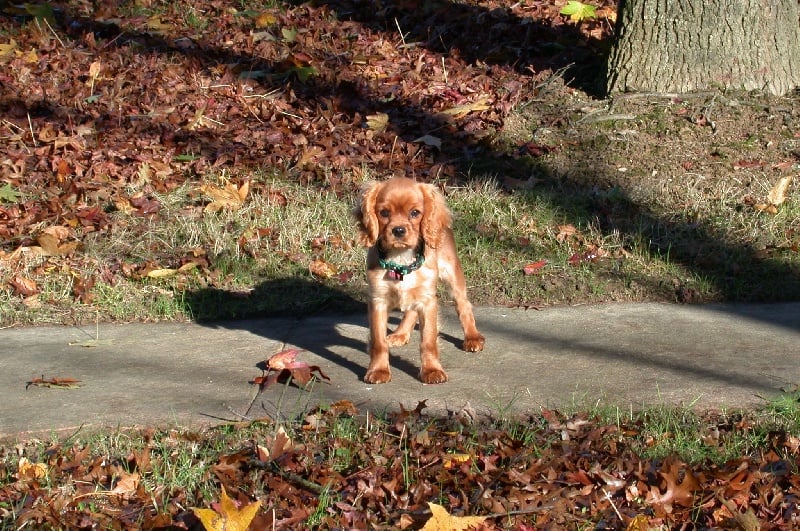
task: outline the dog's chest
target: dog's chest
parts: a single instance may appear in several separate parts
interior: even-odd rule
[[[391,306],[402,311],[417,309],[429,303],[436,295],[436,272],[424,267],[419,270],[403,275],[401,280],[387,271],[383,272],[383,278],[380,283],[384,296]]]

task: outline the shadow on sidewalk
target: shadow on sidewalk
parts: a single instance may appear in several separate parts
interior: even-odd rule
[[[262,282],[249,293],[240,293],[212,288],[202,289],[185,294],[187,309],[198,323],[206,327],[245,331],[283,344],[284,348],[295,347],[318,355],[353,373],[354,379],[360,381],[366,372],[369,359],[367,352],[368,329],[366,304],[341,290],[313,280],[297,278],[287,278]],[[403,371],[415,379],[419,375],[417,355],[407,358],[392,355],[391,363],[394,370]],[[460,349],[462,339],[440,331],[440,340]],[[393,328],[399,324],[401,312],[392,312],[388,327]],[[339,355],[336,351],[342,348],[355,351],[352,360]],[[416,349],[419,341],[418,331],[412,335],[409,348]],[[284,301],[285,311],[275,311],[276,301]],[[208,315],[226,315],[225,319],[207,320]],[[289,326],[274,327],[275,319]],[[264,352],[265,360],[276,352]],[[353,359],[362,360],[357,364]]]

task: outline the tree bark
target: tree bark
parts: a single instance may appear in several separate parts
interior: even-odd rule
[[[675,92],[681,93],[718,88],[757,90],[776,95],[783,95],[800,85],[800,29],[797,0],[622,0],[619,8],[616,40],[609,57],[606,87],[609,93],[631,91]]]

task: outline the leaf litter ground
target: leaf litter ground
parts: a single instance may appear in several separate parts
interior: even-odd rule
[[[598,2],[595,19],[572,23],[556,2],[349,2],[345,0],[269,7],[214,2],[125,4],[76,2],[1,7],[0,102],[3,142],[0,164],[0,260],[3,289],[32,305],[42,277],[63,270],[73,277],[72,303],[90,305],[97,287],[127,279],[155,278],[189,266],[213,285],[219,278],[205,253],[182,257],[128,258],[99,263],[84,251],[94,240],[113,237],[116,223],[132,223],[143,233],[164,207],[158,197],[188,185],[187,217],[231,207],[251,193],[273,194],[277,205],[287,199],[249,172],[268,170],[351,198],[366,174],[401,174],[453,184],[488,173],[510,191],[536,190],[566,212],[584,204],[603,230],[639,231],[656,250],[709,274],[715,287],[705,291],[683,280],[635,296],[691,302],[706,298],[760,300],[797,299],[799,234],[789,223],[774,231],[767,221],[798,212],[789,175],[796,169],[799,110],[795,100],[715,93],[686,96],[651,94],[600,100],[603,52],[611,32],[614,4]],[[777,434],[765,451],[721,464],[642,459],[631,447],[637,426],[601,426],[586,418],[544,414],[523,433],[489,428],[467,429],[423,416],[422,407],[357,427],[370,436],[351,438],[333,432],[355,409],[342,403],[329,411],[310,413],[280,452],[263,452],[277,437],[268,430],[253,435],[253,443],[217,453],[203,473],[243,507],[261,499],[254,526],[295,528],[311,520],[324,527],[420,527],[430,516],[429,502],[439,502],[454,517],[486,514],[485,528],[565,528],[591,523],[601,528],[664,529],[686,526],[787,529],[798,526],[797,435]],[[59,527],[194,528],[201,524],[190,506],[210,506],[220,495],[152,485],[153,470],[163,464],[155,445],[208,445],[215,435],[174,432],[158,439],[155,433],[143,434],[144,447],[123,455],[99,455],[83,444],[58,444],[36,454],[30,446],[4,447],[0,487],[0,514],[6,523]],[[747,219],[731,234],[725,225],[704,225],[708,202],[725,206],[720,217]],[[577,262],[594,262],[601,245],[574,253]],[[32,252],[42,257],[34,271],[20,266]],[[519,303],[488,292],[480,303]],[[749,429],[743,421],[722,425],[722,432]],[[603,294],[608,300],[632,296],[622,291]],[[235,182],[209,181],[209,176],[229,175]],[[574,238],[567,225],[557,232]],[[547,264],[537,260],[531,274]]]
[[[351,203],[363,178],[399,174],[450,185],[491,178],[513,193],[532,193],[581,229],[594,229],[600,236],[574,240],[569,265],[591,268],[589,282],[577,274],[545,274],[535,295],[522,299],[512,289],[479,287],[472,292],[477,303],[523,305],[620,300],[796,300],[800,295],[800,236],[790,220],[799,213],[791,173],[796,170],[799,112],[795,100],[712,93],[681,97],[661,94],[629,95],[601,101],[604,51],[608,48],[616,5],[600,1],[591,17],[574,22],[556,1],[504,2],[403,1],[382,3],[337,0],[329,2],[233,7],[228,2],[113,4],[75,2],[3,7],[0,18],[2,28],[0,106],[4,141],[0,163],[0,288],[19,315],[51,306],[75,319],[113,319],[113,311],[92,304],[110,287],[176,275],[208,288],[236,291],[210,244],[175,250],[152,242],[145,257],[123,241],[108,259],[93,251],[119,234],[146,234],[163,218],[165,195],[186,189],[180,215],[193,219],[239,206],[253,193],[287,202],[272,185],[272,175],[332,191]],[[364,284],[354,265],[339,275],[327,263],[291,254],[286,259],[301,262],[338,288],[357,292]],[[629,256],[638,249],[687,272],[639,274]],[[239,252],[255,254],[247,241],[272,237],[277,228],[241,229]],[[165,289],[177,299],[188,287],[182,280]],[[490,238],[493,230],[477,225],[471,233]],[[48,286],[60,274],[62,286]]]
[[[674,456],[650,459],[640,458],[646,439],[638,422],[603,425],[584,415],[566,416],[548,409],[520,424],[501,422],[470,426],[459,413],[448,419],[426,417],[424,403],[380,418],[360,415],[353,403],[342,401],[309,413],[285,430],[270,422],[223,426],[202,434],[183,430],[123,434],[141,442],[129,447],[118,442],[104,455],[76,439],[49,445],[34,440],[4,449],[0,500],[3,522],[22,527],[82,528],[96,526],[120,529],[201,529],[199,519],[211,530],[226,523],[259,529],[335,528],[339,529],[442,529],[468,522],[478,529],[559,529],[580,528],[644,530],[697,528],[794,529],[800,522],[797,436],[774,433],[762,451],[726,461],[685,462]],[[712,448],[737,432],[753,430],[752,421],[741,416],[704,418],[709,425],[707,444]],[[197,484],[192,489],[165,479],[179,458],[199,474],[201,483],[214,485],[209,499]]]

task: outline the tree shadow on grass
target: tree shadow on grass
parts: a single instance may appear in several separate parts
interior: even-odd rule
[[[351,120],[383,111],[390,116],[391,134],[408,142],[432,133],[442,140],[440,149],[423,147],[418,165],[405,170],[422,180],[449,179],[455,183],[467,176],[480,179],[502,175],[523,179],[534,174],[540,183],[529,192],[572,217],[573,221],[592,219],[606,234],[615,231],[648,244],[652,255],[678,263],[713,285],[720,301],[800,301],[800,271],[744,246],[727,243],[715,235],[712,228],[696,221],[676,222],[656,215],[645,205],[636,203],[615,181],[615,177],[587,165],[585,179],[565,175],[527,155],[519,156],[485,142],[480,135],[467,131],[430,110],[425,101],[394,99],[369,83],[359,84],[347,79],[300,78],[286,73],[281,65],[254,56],[238,54],[221,47],[206,46],[181,47],[156,35],[123,33],[113,26],[73,17],[65,29],[78,37],[87,32],[108,38],[110,46],[134,45],[142,53],[187,55],[202,69],[232,64],[266,73],[259,81],[266,88],[288,88],[312,107],[346,115]],[[342,19],[348,19],[402,41],[418,42],[432,52],[464,59],[475,65],[485,65],[489,76],[493,65],[510,65],[518,72],[550,70],[562,72],[567,85],[595,95],[603,66],[602,45],[587,41],[570,25],[553,27],[517,16],[504,9],[495,10],[447,1],[429,2],[388,1],[379,5],[371,2],[324,2]],[[322,309],[341,311],[346,307],[333,292],[315,293],[318,287],[281,279],[255,287],[256,296],[241,297],[217,290],[187,294],[194,314],[201,319],[224,307],[223,315],[238,318],[263,314],[267,302],[284,304],[287,314],[299,315]],[[182,130],[179,137],[171,136],[169,122],[140,124],[121,113],[98,118],[107,123],[131,124],[142,141],[162,142],[166,136],[184,152],[193,152],[215,164],[223,159],[253,169],[263,162],[263,153],[249,152],[246,147],[206,131]],[[78,124],[96,119],[93,115],[66,109],[55,109],[46,101],[28,110],[68,116]],[[0,101],[0,110],[25,103]],[[692,301],[691,294],[677,294],[676,300]],[[440,172],[442,165],[452,166],[453,172]],[[309,299],[298,308],[294,306],[303,297]]]

